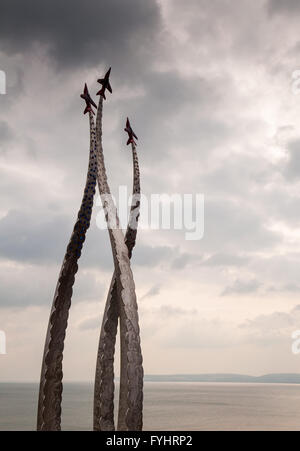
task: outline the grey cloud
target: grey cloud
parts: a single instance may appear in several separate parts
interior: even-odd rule
[[[201,259],[199,256],[190,254],[188,253],[182,253],[182,254],[175,258],[172,263],[172,268],[177,270],[184,269],[188,264],[199,261]]]
[[[256,199],[251,199],[250,187],[258,188],[272,179],[274,167],[261,158],[249,157],[247,153],[229,156],[221,152],[229,146],[236,147],[236,139],[247,140],[246,130],[249,123],[255,132],[253,118],[247,116],[244,108],[237,127],[236,119],[241,109],[235,110],[237,98],[233,74],[224,72],[221,59],[219,69],[207,72],[200,67],[197,73],[186,77],[174,68],[156,73],[150,70],[151,64],[144,66],[140,83],[145,94],[134,98],[122,100],[118,103],[119,128],[127,110],[133,115],[133,122],[140,138],[139,143],[143,186],[152,191],[154,186],[172,188],[172,179],[176,180],[176,188],[184,190],[187,186],[206,194],[205,225],[204,239],[196,244],[197,250],[212,256],[203,263],[208,266],[240,266],[248,262],[237,255],[264,249],[270,249],[280,241],[280,235],[267,229],[264,225],[274,201],[270,199],[261,207]],[[63,66],[73,67],[99,63],[91,59],[94,42],[98,47],[99,61],[108,62],[110,56],[115,59],[118,68],[112,70],[115,75],[122,66],[125,85],[131,81],[129,64],[134,60],[141,64],[156,43],[156,35],[161,26],[158,7],[155,2],[95,2],[85,2],[69,1],[61,3],[44,1],[42,5],[31,0],[24,6],[13,1],[4,3],[0,23],[6,21],[0,29],[4,47],[17,52],[25,50],[36,40],[50,45],[51,55]],[[60,263],[72,229],[72,218],[63,215],[38,221],[32,216],[13,216],[11,212],[0,224],[0,229],[3,239],[0,248],[3,257],[28,262],[46,261]],[[151,247],[138,244],[133,254],[133,265],[148,267],[166,263],[173,269],[182,269],[201,258],[185,252],[181,253],[170,246]],[[83,150],[74,145],[74,141],[62,141],[63,134],[57,142],[48,139],[59,126],[53,117],[50,134],[42,127],[45,141],[50,140],[51,145],[42,146],[42,150],[65,167],[65,171],[77,186],[79,173],[82,178],[82,161],[75,157]],[[99,267],[106,270],[113,270],[113,263],[106,230],[101,232],[95,227],[90,227],[80,263],[84,267]],[[228,30],[232,19],[224,2],[216,1],[209,3],[193,1],[183,12],[178,1],[178,12],[190,17],[195,25],[200,10],[203,23],[214,16],[212,27],[215,31],[223,18]],[[117,157],[105,149],[112,169],[118,168],[118,172],[110,171],[114,182],[119,184],[120,165],[123,171],[123,153]],[[216,38],[208,27],[203,33],[209,33],[201,45],[215,55]],[[183,160],[200,169],[195,179],[180,169]],[[292,152],[289,172],[296,174],[297,154]],[[187,27],[187,46],[192,44],[196,29]],[[221,155],[226,155],[214,171],[205,165],[206,157],[215,168]],[[41,125],[38,121],[35,130],[31,130],[32,137],[40,136]],[[238,33],[244,34],[241,25],[230,35],[234,42]],[[114,129],[108,137],[114,143],[119,142]],[[73,127],[82,132],[75,121],[68,133]],[[70,152],[61,152],[62,147],[70,148]],[[176,150],[177,145],[184,153],[184,157]],[[45,231],[49,236],[49,242],[44,241]],[[291,212],[297,210],[296,203],[291,206]],[[96,13],[100,10],[106,11],[106,16]],[[163,50],[160,45],[156,50],[160,55]],[[220,153],[214,147],[221,144]],[[132,65],[139,71],[140,65]],[[74,165],[70,166],[70,154]]]
[[[99,276],[99,272],[96,273],[95,271],[85,268],[85,272],[79,271],[74,285],[73,292],[73,298],[74,302],[98,301],[103,301],[105,297],[107,292],[107,288]]]
[[[4,121],[0,121],[0,143],[2,143],[4,141],[8,141],[12,139],[13,135],[13,133],[11,129],[8,124]]]
[[[39,215],[24,211],[10,211],[0,222],[0,233],[1,237],[0,248],[0,254],[2,258],[19,261],[34,262],[57,262],[60,254],[62,258],[66,241],[67,230],[70,230],[70,223],[65,216],[59,215],[52,216],[50,219],[45,219],[41,211]]]
[[[290,297],[297,296],[300,290],[298,271],[300,260],[300,253],[286,253],[282,255],[275,255],[271,257],[262,257],[250,252],[242,256],[238,254],[217,254],[210,257],[202,262],[203,270],[207,265],[214,273],[217,267],[221,267],[222,269],[231,267],[238,270],[239,274],[234,282],[225,287],[220,294],[223,296],[232,295],[242,296],[248,293],[258,293],[266,298],[277,296],[279,297],[284,294]]]
[[[0,280],[0,307],[26,307],[29,305],[49,305],[50,308],[54,292],[55,284],[54,286],[51,273],[48,269],[47,274],[41,274],[39,270],[32,271],[32,267],[25,270],[21,270],[16,267],[13,271],[7,272],[1,271]]]
[[[208,348],[236,346],[255,343],[264,346],[283,344],[290,352],[292,342],[291,333],[295,330],[299,329],[300,319],[300,306],[296,305],[294,308],[287,312],[279,311],[264,315],[260,315],[251,320],[247,320],[239,324],[232,324],[228,322],[215,319],[208,321],[202,318],[195,311],[192,318],[184,318],[184,322],[178,324],[175,331],[170,327],[171,330],[165,338],[164,343],[168,346],[172,347],[203,348]]]
[[[239,327],[245,334],[243,341],[250,343],[257,343],[266,346],[277,344],[280,342],[284,344],[291,353],[292,340],[291,335],[295,330],[299,329],[300,319],[300,306],[298,304],[288,312],[276,311],[270,314],[260,315],[253,319],[240,324]]]
[[[134,251],[134,254],[132,259],[134,264],[151,267],[155,266],[161,263],[161,262],[170,260],[173,256],[173,248],[166,246],[159,246],[155,247],[139,244]]]
[[[222,103],[224,95],[221,85],[232,88],[228,79],[219,80],[213,77],[208,78],[197,76],[188,79],[175,72],[169,71],[162,73],[151,72],[145,75],[142,80],[145,96],[136,99],[131,99],[122,107],[133,117],[136,129],[140,135],[139,143],[143,151],[143,159],[148,163],[155,166],[161,164],[163,160],[167,159],[169,165],[175,165],[177,161],[174,157],[174,147],[182,147],[186,149],[186,158],[191,160],[199,158],[200,147],[202,160],[220,141],[224,143],[230,134],[231,128],[225,121],[211,115],[212,111],[218,109]],[[197,149],[193,146],[197,141]]]
[[[4,121],[0,121],[0,153],[6,151],[6,147],[8,143],[12,140],[14,135],[11,129],[8,124]]]
[[[272,14],[282,13],[289,14],[294,14],[300,12],[300,5],[298,0],[269,0],[267,4],[268,11]]]
[[[161,309],[147,313],[154,317],[152,322],[147,327],[162,326],[155,329],[156,335],[161,335],[161,343],[167,347],[188,348],[190,349],[195,348],[223,348],[232,347],[255,343],[264,346],[283,344],[286,348],[290,349],[292,343],[291,334],[294,330],[299,329],[300,319],[300,306],[298,304],[288,312],[278,311],[264,315],[257,316],[250,320],[246,320],[239,323],[235,323],[217,318],[208,320],[204,318],[195,310],[174,309],[169,306],[162,306]],[[174,325],[173,316],[178,317]],[[167,328],[165,323],[169,318],[170,320]]]
[[[159,284],[155,284],[147,291],[145,295],[141,297],[141,300],[158,295],[160,292],[161,287],[160,286]]]
[[[266,190],[261,192],[261,202],[264,206],[264,211],[268,214],[269,218],[275,219],[285,223],[289,226],[293,226],[299,223],[300,219],[300,197],[291,193],[287,188],[288,185],[286,184],[278,184],[270,191]],[[297,182],[297,178],[292,178],[287,176],[287,183],[292,182]]]
[[[167,113],[179,113],[184,106],[196,102],[199,107],[206,110],[218,105],[221,101],[223,96],[223,89],[225,85],[227,88],[231,80],[225,77],[222,79],[212,76],[208,78],[201,76],[196,76],[188,79],[176,72],[171,71],[160,73],[148,73],[144,78],[146,93],[149,97],[150,102],[148,106],[149,110],[153,112],[161,111],[162,106],[167,118]],[[188,130],[185,130],[185,135],[188,135]],[[220,86],[222,83],[222,89]]]
[[[138,292],[150,297],[142,304],[142,333],[163,337],[156,345],[163,348],[165,334],[170,346],[187,347],[178,358],[185,364],[184,355],[190,355],[191,348],[239,346],[246,341],[273,340],[278,327],[282,336],[287,337],[289,324],[299,328],[300,320],[291,321],[291,313],[277,312],[277,317],[257,319],[236,331],[239,320],[232,310],[232,323],[226,325],[226,319],[206,320],[192,310],[194,303],[207,316],[207,310],[198,294],[206,290],[235,296],[231,299],[223,297],[227,314],[243,296],[265,295],[265,304],[252,302],[251,317],[296,298],[299,287],[299,255],[288,255],[291,249],[298,249],[291,242],[289,233],[277,233],[267,228],[277,222],[292,231],[300,216],[296,184],[300,167],[296,142],[288,146],[289,160],[286,165],[274,163],[281,140],[269,137],[274,125],[291,124],[291,129],[283,130],[283,140],[295,133],[298,103],[290,98],[290,74],[297,66],[297,26],[286,13],[297,10],[299,2],[265,0],[232,2],[221,0],[196,0],[167,2],[162,23],[158,3],[145,0],[35,1],[4,0],[1,4],[0,30],[1,66],[7,73],[8,86],[7,95],[1,97],[0,118],[12,129],[0,124],[0,146],[5,141],[12,151],[1,155],[4,169],[1,179],[1,215],[13,208],[0,222],[0,303],[5,306],[50,305],[62,258],[71,233],[85,176],[88,141],[88,118],[82,116],[82,105],[79,94],[85,77],[93,77],[95,83],[89,82],[91,93],[95,93],[97,71],[111,64],[114,95],[105,103],[104,132],[105,156],[112,190],[126,179],[131,190],[132,172],[129,146],[125,152],[124,118],[129,115],[139,138],[139,152],[143,192],[205,193],[205,235],[200,242],[185,242],[182,232],[163,231],[150,232],[148,241],[140,230],[132,261]],[[74,290],[74,301],[103,300],[108,292],[101,282],[101,269],[107,283],[114,268],[107,231],[99,231],[93,223],[87,235]],[[168,289],[178,270],[182,270],[187,292],[191,292],[191,304],[184,309]],[[75,323],[81,331],[99,328],[99,318],[83,314]],[[219,300],[211,296],[209,310],[221,316]],[[260,364],[256,351],[248,363],[257,372]],[[280,14],[272,20],[265,6],[268,2]],[[27,149],[36,155],[34,165]],[[2,269],[5,265],[11,269],[10,276]],[[203,365],[212,363],[204,355]],[[197,365],[197,348],[194,355]]]
[[[188,254],[181,253],[179,248],[168,246],[154,246],[138,243],[133,252],[132,261],[132,265],[142,267],[155,267],[164,264],[173,267],[177,265],[178,268],[184,267],[186,263],[193,257]],[[81,265],[96,268],[99,266],[103,269],[113,271],[113,259],[107,230],[99,230],[96,225],[93,224],[88,232],[87,243],[82,252]],[[179,263],[182,257],[184,260],[184,264]],[[93,243],[92,245],[88,243]]]
[[[104,270],[113,270],[113,260],[109,241],[107,235],[107,230],[100,230],[93,224],[89,232],[88,240],[92,243],[99,243],[90,246],[88,245],[83,248],[81,264],[93,267],[101,266]],[[133,252],[132,263],[134,266],[147,267],[155,267],[164,264],[172,266],[182,255],[179,249],[169,246],[154,246],[138,243]]]
[[[101,328],[101,318],[99,317],[91,317],[81,322],[78,326],[79,329],[83,331],[85,331],[99,329],[100,326]]]
[[[278,330],[281,328],[289,327],[292,325],[298,325],[299,315],[299,311],[298,313],[299,308],[296,308],[287,313],[285,312],[274,312],[268,315],[261,315],[252,320],[248,320],[244,323],[239,326],[243,328],[258,330],[265,330],[265,332],[276,329]]]
[[[225,159],[219,154],[220,160],[214,169],[205,173],[202,175],[203,185],[205,184],[207,190],[212,190],[216,192],[228,195],[236,195],[236,192],[248,194],[249,192],[249,186],[256,188],[261,188],[268,183],[272,182],[279,171],[277,167],[261,155],[251,155],[234,153]]]
[[[300,262],[300,253],[286,253],[282,255],[275,255],[269,258],[254,258],[249,265],[249,269],[257,274],[259,278],[272,287],[285,287],[298,285],[299,275],[298,269]]]
[[[260,282],[254,279],[247,281],[239,280],[237,279],[232,285],[225,288],[221,294],[222,296],[233,295],[245,295],[257,292],[259,287],[262,286]]]
[[[233,325],[218,319],[210,320],[206,320],[198,316],[197,316],[195,311],[191,317],[183,317],[180,323],[176,324],[176,328],[170,327],[167,336],[163,337],[162,342],[166,347],[175,348],[186,348],[190,350],[194,348],[203,349],[224,348],[239,344],[239,338],[236,334],[235,329]]]
[[[0,233],[1,237],[0,248],[0,258],[18,262],[35,263],[60,264],[62,260],[73,229],[72,217],[50,211],[11,210],[5,217],[0,220]],[[81,268],[98,268],[107,271],[113,271],[113,259],[107,230],[99,230],[92,216],[91,225],[87,233],[80,263]],[[136,247],[132,260],[134,265],[152,267],[165,264],[179,268],[183,268],[192,257],[187,254],[181,254],[180,249],[169,246],[151,246],[140,244]]]
[[[229,58],[237,56],[241,62],[246,60],[248,65],[250,60],[263,61],[262,58],[266,57],[269,49],[266,49],[266,41],[270,47],[270,35],[266,40],[266,28],[267,24],[264,18],[267,14],[267,10],[264,6],[265,0],[260,0],[250,3],[246,0],[242,0],[232,7],[232,3],[222,0],[215,0],[208,3],[204,0],[190,0],[187,8],[183,9],[181,1],[179,0],[172,2],[173,6],[171,18],[178,24],[182,31],[190,36],[189,44],[192,46],[197,46],[197,55],[201,56],[201,61],[205,64],[211,64],[211,54],[206,51],[208,47],[213,50],[214,60],[221,61],[225,56]],[[187,46],[186,41],[183,46]]]
[[[195,309],[186,309],[170,306],[172,305],[162,305],[158,311],[157,313],[161,318],[166,319],[177,317],[192,316],[193,316],[197,314],[197,310]]]
[[[202,329],[199,325],[199,319],[197,316],[198,310],[179,307],[166,304],[167,305],[162,305],[158,308],[149,308],[152,303],[148,303],[148,309],[144,308],[145,302],[141,306],[141,316],[145,321],[144,325],[147,326],[143,330],[143,337],[151,337],[152,340],[155,335],[161,335],[167,338],[167,342],[169,342],[169,336],[175,334],[174,342],[181,341],[181,335],[178,330],[178,325],[182,325],[186,324],[186,321],[196,319],[193,324],[198,323],[197,329]]]
[[[287,179],[291,179],[295,181],[299,180],[300,176],[300,139],[296,140],[293,140],[295,141],[289,143],[288,147],[289,155],[289,160],[285,169],[285,172]]]
[[[11,210],[4,218],[0,220],[0,233],[1,237],[0,248],[0,258],[20,262],[33,263],[61,264],[62,260],[73,229],[72,219],[75,220],[75,217],[70,217],[50,211]],[[109,242],[106,238],[107,230],[100,231],[92,221],[90,229],[87,232],[86,240],[82,252],[82,257],[80,263],[81,267],[96,267],[107,270],[112,270],[113,264]]]
[[[271,286],[268,291],[276,293],[288,292],[289,293],[299,293],[300,291],[300,285],[291,283],[290,284],[286,284],[281,286]]]
[[[129,71],[133,76],[134,70],[144,64],[144,58],[151,54],[151,44],[155,40],[160,20],[159,8],[155,2],[142,2],[138,0],[127,0],[126,2],[118,0],[66,0],[62,2],[55,0],[49,1],[29,0],[22,2],[15,0],[3,0],[1,4],[0,31],[1,47],[6,53],[22,53],[37,43],[45,44],[61,69],[66,67],[75,68],[79,65],[96,65],[102,62],[114,65],[119,71],[123,70],[122,75],[125,79]]]
[[[154,246],[142,244],[138,244],[134,251],[132,259],[134,265],[153,267],[158,266],[161,264],[165,264],[174,269],[181,269],[185,268],[188,264],[192,262],[197,261],[201,258],[195,254],[181,252],[180,248],[176,247],[168,246]]]
[[[50,307],[52,303],[55,287],[59,272],[59,266],[39,265],[6,265],[2,263],[0,275],[0,307],[26,307],[32,305],[45,305]],[[91,272],[80,272],[77,274],[72,297],[73,302],[81,302],[89,300],[99,300],[103,299],[105,291],[101,281],[95,278],[95,274]]]
[[[269,230],[264,225],[264,219],[255,206],[246,205],[241,199],[236,202],[225,198],[216,200],[206,198],[205,205],[205,232],[201,244],[202,249],[217,252],[235,253],[238,247],[239,252],[255,251],[255,249],[270,248],[276,243],[280,241],[280,234]]]
[[[83,267],[100,268],[106,271],[113,271],[113,259],[107,230],[100,230],[92,220],[91,222],[91,226],[87,233],[86,243],[83,248],[80,263]]]
[[[249,257],[232,254],[221,253],[217,253],[212,255],[203,261],[202,264],[205,266],[213,266],[211,267],[220,266],[227,266],[225,267],[233,266],[237,266],[238,267],[243,266],[247,264],[249,260]]]

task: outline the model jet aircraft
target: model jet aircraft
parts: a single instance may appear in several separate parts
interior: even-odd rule
[[[86,103],[86,107],[84,111],[84,115],[85,114],[88,112],[92,112],[90,113],[95,114],[93,110],[92,111],[92,106],[96,108],[97,110],[97,106],[96,105],[90,96],[87,86],[86,82],[84,88],[84,93],[79,96],[84,99]]]
[[[133,131],[131,127],[130,121],[129,120],[127,116],[126,127],[124,130],[125,131],[128,133],[128,138],[127,145],[129,145],[131,143],[135,145],[136,145],[136,141],[135,143],[134,138],[138,140],[138,138]]]
[[[101,95],[106,101],[105,91],[106,89],[111,93],[112,93],[112,89],[110,83],[109,78],[111,70],[111,68],[109,68],[109,69],[105,75],[104,78],[96,80],[102,85],[102,87],[97,93],[97,95]]]

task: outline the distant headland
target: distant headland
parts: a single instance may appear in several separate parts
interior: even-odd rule
[[[296,384],[300,384],[300,374],[296,373],[276,373],[268,374],[260,376],[252,376],[240,374],[233,374],[227,373],[221,374],[217,373],[215,374],[180,374],[158,375],[145,375],[144,379],[146,383],[147,382],[215,382],[226,383],[224,382],[233,383],[279,383]]]

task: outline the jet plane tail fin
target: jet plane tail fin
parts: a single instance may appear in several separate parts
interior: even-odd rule
[[[87,105],[84,111],[84,115],[85,114],[89,112],[90,112],[94,115],[95,114],[90,105]]]
[[[104,88],[100,88],[102,89],[98,91],[96,95],[100,95],[106,100],[105,92],[105,88],[103,87]]]

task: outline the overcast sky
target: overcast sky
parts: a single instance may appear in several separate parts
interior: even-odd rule
[[[131,156],[123,129],[127,114],[139,138],[139,153],[143,193],[203,193],[205,197],[205,232],[202,240],[186,241],[184,231],[140,230],[132,261],[138,299],[145,373],[149,374],[231,372],[257,375],[272,372],[300,372],[300,355],[292,355],[292,332],[300,328],[300,97],[291,74],[300,69],[299,0],[238,1],[220,0],[125,0],[43,0],[2,0],[0,20],[0,68],[7,76],[6,95],[0,95],[0,326],[7,336],[7,355],[0,355],[0,381],[38,380],[49,312],[60,267],[81,200],[88,158],[88,118],[82,114],[84,106],[79,96],[86,81],[93,97],[98,89],[96,81],[112,65],[111,82],[113,90],[104,105],[104,150],[110,184],[115,195],[120,185],[132,186]],[[96,228],[96,217],[101,207],[96,205],[77,274],[65,350],[64,371],[66,380],[92,380],[103,308],[113,268],[107,232]]]

